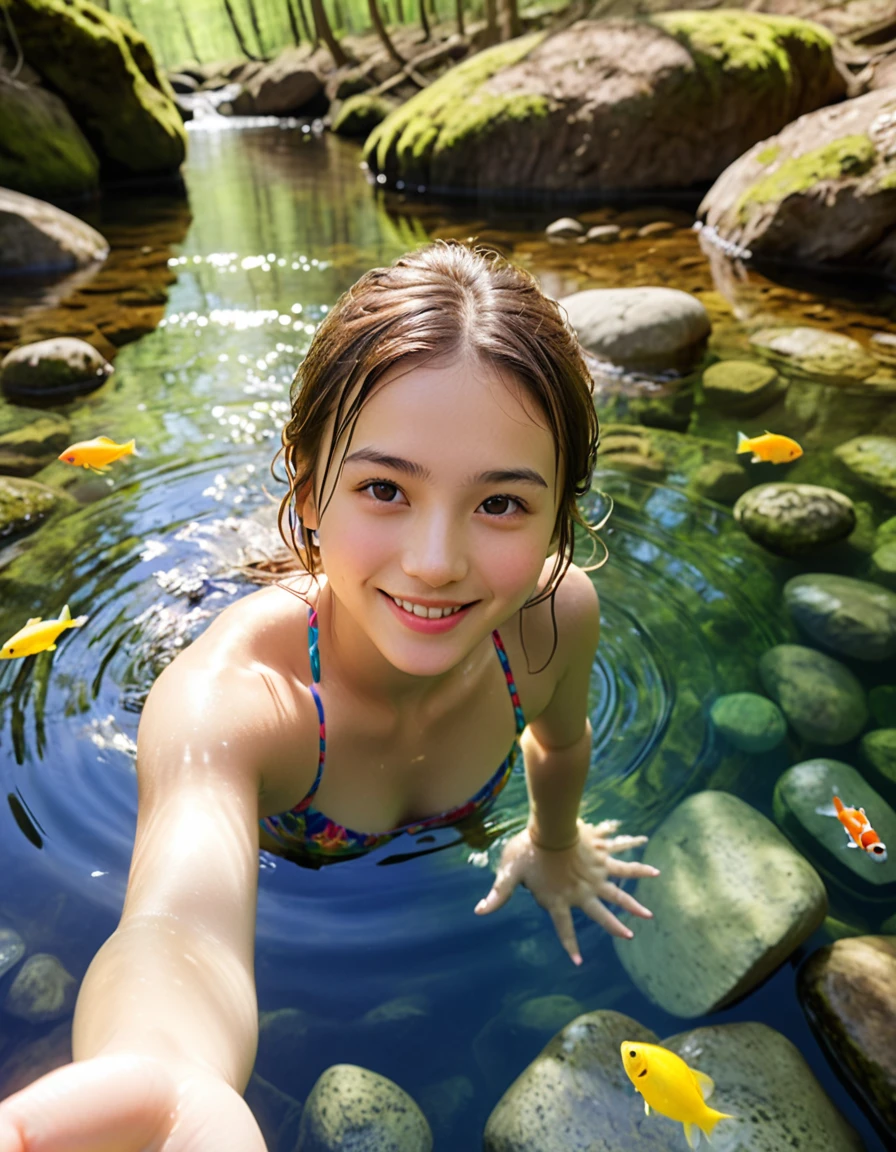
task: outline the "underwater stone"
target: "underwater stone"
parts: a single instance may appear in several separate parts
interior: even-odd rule
[[[661,287],[640,287],[624,289],[587,289],[562,298],[559,302],[585,348],[600,359],[631,368],[686,369],[697,359],[711,331],[710,318],[703,304],[693,296],[681,290]]]
[[[28,958],[19,970],[8,992],[3,1006],[5,1011],[11,1015],[33,1024],[38,1024],[60,1019],[73,1011],[77,992],[77,983],[56,957],[46,953],[37,953]]]
[[[684,1017],[703,1015],[734,1001],[760,983],[823,922],[827,909],[826,891],[819,876],[767,817],[729,793],[707,791],[695,794],[677,806],[654,833],[642,858],[661,870],[661,877],[638,882],[634,896],[651,907],[655,917],[648,921],[622,917],[635,932],[633,940],[613,940],[617,955],[639,990],[666,1011]]]
[[[8,537],[35,530],[57,508],[64,498],[54,489],[32,480],[0,475],[0,542]]]
[[[787,582],[783,589],[784,601],[795,623],[817,643],[839,654],[863,661],[878,662],[896,655],[896,593],[872,583],[844,576],[823,573],[797,576]]]
[[[731,461],[716,460],[708,462],[697,469],[691,478],[691,486],[699,495],[722,504],[733,504],[751,487],[752,481],[743,468]]]
[[[896,540],[877,548],[872,554],[869,563],[869,575],[871,579],[883,586],[892,590],[896,590]]]
[[[642,1101],[632,1090],[620,1059],[620,1044],[625,1040],[657,1044],[657,1036],[632,1018],[611,1010],[598,1010],[578,1017],[559,1032],[505,1092],[486,1122],[483,1145],[485,1152],[668,1152],[668,1133],[644,1114]]]
[[[896,802],[896,727],[877,729],[864,735],[860,743],[860,753],[871,781],[890,799]],[[890,720],[896,723],[896,709],[890,713]],[[896,844],[893,852],[896,854]]]
[[[890,862],[878,863],[859,848],[846,848],[851,838],[833,813],[832,802],[835,791],[847,807],[864,807],[875,830],[885,844],[896,846],[896,813],[870,784],[850,765],[836,760],[819,758],[794,765],[782,774],[775,787],[773,805],[776,822],[820,871],[838,881],[851,893],[868,900],[892,900],[896,895],[896,870]]]
[[[712,706],[710,714],[713,724],[732,746],[742,751],[753,754],[769,751],[777,746],[784,740],[787,730],[786,721],[781,711],[775,703],[755,693],[743,692],[719,697]]]
[[[427,1086],[420,1091],[419,1098],[421,1107],[434,1129],[436,1136],[447,1136],[458,1115],[468,1110],[473,1104],[477,1094],[472,1082],[467,1076],[457,1075]]]
[[[750,343],[759,353],[789,373],[807,377],[829,384],[848,384],[862,381],[877,371],[878,364],[857,341],[838,333],[806,327],[761,329],[750,337]]]
[[[892,543],[896,543],[896,515],[882,522],[877,528],[874,541],[875,548],[880,548]]]
[[[527,1049],[532,1052],[537,1044],[542,1044],[571,1020],[584,1012],[583,1003],[563,993],[531,998],[521,1003],[507,1005],[485,1023],[473,1041],[472,1049],[474,1058],[483,1076],[491,1083],[505,1084],[518,1068],[518,1051]]]
[[[864,728],[868,714],[864,691],[858,680],[848,668],[822,653],[804,646],[787,644],[776,646],[762,655],[759,662],[759,672],[765,690],[780,706],[790,724],[801,737],[823,744],[838,745],[852,740]]]
[[[797,985],[800,1001],[813,1029],[838,1070],[892,1140],[896,1141],[896,950],[896,936],[864,936],[839,941],[812,954],[800,970]]]
[[[20,935],[12,929],[0,927],[0,979],[13,968],[25,954],[26,949],[25,944]]]
[[[747,416],[759,414],[777,400],[786,388],[773,367],[749,361],[725,360],[712,365],[704,371],[702,378],[703,393],[706,403],[724,413]]]
[[[717,1086],[708,1103],[718,1110],[733,1114],[737,1119],[721,1121],[713,1134],[712,1146],[738,1152],[863,1152],[863,1141],[830,1100],[801,1053],[783,1034],[762,1023],[749,1022],[702,1027],[664,1039],[663,1044],[683,1058],[689,1065],[710,1076]],[[680,1143],[668,1143],[667,1148],[687,1148],[683,1138]]]
[[[896,685],[878,685],[868,690],[868,703],[873,717],[879,725],[888,726],[896,722]]]
[[[42,200],[0,187],[0,268],[5,272],[62,273],[104,260],[109,252],[109,245],[97,231],[76,217]]]
[[[6,432],[0,431],[0,472],[8,475],[31,476],[59,455],[70,442],[71,428],[69,421],[52,413],[32,413],[27,409],[34,419]],[[0,427],[2,427],[2,414],[0,414]]]
[[[91,344],[73,337],[58,337],[21,346],[8,353],[0,363],[0,389],[11,399],[59,398],[64,399],[91,392],[103,384],[114,368]]]
[[[832,489],[814,485],[787,483],[764,483],[748,490],[736,503],[733,514],[749,537],[773,553],[790,557],[798,557],[849,536],[856,524],[856,515],[852,502],[844,495]]]
[[[391,1080],[367,1069],[353,1065],[339,1064],[326,1069],[311,1089],[302,1114],[295,1152],[343,1152],[350,1148],[359,1152],[430,1152],[433,1143],[431,1130],[420,1108],[408,1094]]]
[[[896,438],[884,436],[869,435],[854,438],[834,449],[834,455],[860,480],[892,499],[896,499]]]

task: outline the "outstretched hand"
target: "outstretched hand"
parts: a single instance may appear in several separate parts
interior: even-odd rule
[[[567,849],[550,850],[537,846],[526,829],[510,839],[504,847],[492,890],[475,907],[476,914],[487,914],[503,906],[518,885],[524,886],[550,915],[561,943],[575,964],[582,963],[571,912],[577,906],[614,936],[627,939],[634,934],[604,905],[605,900],[640,918],[652,919],[652,913],[608,878],[656,877],[660,870],[642,863],[618,860],[611,854],[643,845],[647,836],[616,835],[620,822],[609,820],[594,826],[578,820],[578,840]]]

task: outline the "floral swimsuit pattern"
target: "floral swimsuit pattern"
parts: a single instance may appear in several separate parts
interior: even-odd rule
[[[320,679],[319,635],[316,609],[310,608],[308,624],[309,655],[312,677],[310,688],[316,705],[319,722],[319,754],[316,778],[307,795],[289,811],[262,818],[259,824],[283,849],[322,860],[361,855],[388,842],[405,833],[416,834],[454,824],[483,810],[503,789],[521,756],[519,739],[526,723],[506,652],[498,632],[492,632],[493,642],[504,673],[515,715],[516,735],[511,750],[494,775],[465,803],[444,813],[399,826],[386,832],[369,834],[355,831],[336,823],[311,805],[320,786],[325,765],[326,731],[324,711],[318,688]]]

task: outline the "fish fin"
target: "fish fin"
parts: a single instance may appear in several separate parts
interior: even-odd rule
[[[136,456],[140,456],[140,454],[136,448],[136,441],[132,437],[123,447],[126,451],[126,453]]]
[[[55,651],[57,647],[56,643],[48,646],[45,650],[46,651]]]
[[[66,621],[71,620],[71,615],[69,605],[66,603],[60,613],[58,619],[61,623],[61,621]]]
[[[683,1122],[685,1136],[688,1144],[691,1149],[697,1149],[699,1142],[699,1130],[693,1123],[687,1122]]]
[[[864,808],[860,806],[859,811],[860,813],[867,818],[867,814]]]
[[[845,846],[848,849],[856,849],[858,846],[850,837],[847,842]]]
[[[715,1089],[715,1084],[711,1077],[695,1069],[691,1068],[690,1070],[704,1101],[708,1100]]]
[[[751,459],[751,463],[757,463],[762,462],[762,457],[757,454],[754,454]]]
[[[39,618],[31,618],[26,621],[25,627],[32,626],[30,625],[38,624],[42,622],[42,618],[38,617]]]
[[[713,1109],[707,1108],[699,1126],[707,1142],[711,1144],[711,1137],[717,1124],[724,1119],[738,1119],[735,1115],[723,1113]]]
[[[650,1112],[650,1108],[648,1103],[646,1099],[642,1102],[644,1103],[644,1107],[645,1115],[649,1116]]]
[[[96,441],[94,442],[110,446],[118,447],[119,446],[114,440],[107,436],[103,435],[96,437]]]
[[[109,466],[95,467],[91,465],[86,465],[91,471],[97,474],[102,475],[108,474],[110,471]]]
[[[736,452],[740,453],[751,450],[743,445],[749,443],[749,438],[743,433],[739,431],[737,433],[737,445]]]

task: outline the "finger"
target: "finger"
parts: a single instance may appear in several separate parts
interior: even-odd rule
[[[486,896],[477,903],[474,910],[476,914],[484,915],[495,911],[506,904],[518,883],[508,870],[499,870],[492,888]]]
[[[652,912],[636,900],[632,895],[610,882],[606,882],[601,886],[600,893],[601,899],[611,901],[626,911],[645,919],[653,918]]]
[[[633,878],[655,877],[661,875],[660,870],[651,865],[635,861],[623,861],[610,856],[606,861],[605,867],[607,872],[611,875],[626,879]]]
[[[624,939],[631,939],[634,935],[632,931],[618,920],[616,916],[605,907],[597,897],[593,897],[581,905],[583,909],[588,916],[612,935]]]
[[[597,825],[591,826],[592,831],[603,837],[611,834],[617,831],[620,825],[620,821],[609,819],[599,822]]]
[[[648,836],[636,836],[620,835],[612,838],[604,842],[605,849],[609,852],[625,851],[645,844],[648,840]]]
[[[547,908],[550,915],[556,931],[562,945],[575,965],[581,965],[582,959],[578,945],[570,908],[564,905]]]

